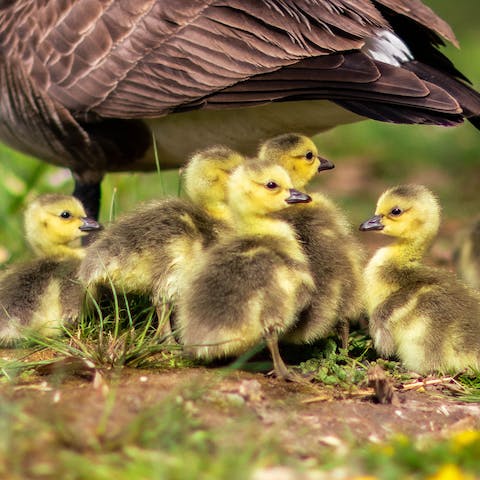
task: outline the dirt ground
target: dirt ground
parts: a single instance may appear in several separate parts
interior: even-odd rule
[[[220,369],[200,367],[149,371],[125,369],[118,374],[92,374],[90,379],[70,375],[57,384],[48,376],[33,376],[14,385],[0,386],[0,394],[7,401],[23,404],[27,412],[47,421],[62,421],[74,433],[70,440],[81,444],[75,446],[89,448],[89,442],[95,437],[99,423],[106,420],[106,436],[112,439],[141,412],[173,396],[188,403],[205,426],[216,427],[249,417],[262,424],[262,429],[281,436],[282,443],[292,446],[292,454],[312,455],[321,444],[336,447],[351,439],[379,442],[397,433],[418,436],[425,435],[440,437],[456,431],[480,427],[480,405],[459,402],[444,395],[439,395],[438,386],[422,387],[412,390],[397,389],[393,404],[378,404],[373,397],[373,389],[367,387],[350,393],[329,388],[313,383],[309,385],[288,383],[262,374],[237,371],[227,373]],[[106,417],[106,411],[114,412]]]

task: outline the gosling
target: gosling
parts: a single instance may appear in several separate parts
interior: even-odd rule
[[[294,209],[296,204],[311,201],[309,196],[294,189],[290,178],[281,166],[252,161],[236,169],[228,182],[229,204],[237,231],[224,237],[190,268],[178,300],[178,319],[180,336],[186,351],[197,358],[210,360],[223,357],[240,355],[264,340],[269,348],[277,377],[289,380],[297,380],[297,376],[288,370],[279,353],[278,338],[296,322],[297,316],[310,301],[314,286],[307,259],[297,240],[295,232],[289,224],[273,214],[283,209]]]
[[[378,231],[395,239],[392,244],[379,249],[369,262],[365,271],[367,309],[370,316],[369,328],[377,351],[384,356],[397,355],[408,369],[421,373],[436,371],[458,371],[471,367],[476,369],[480,368],[480,295],[459,281],[453,273],[425,265],[421,262],[439,230],[440,218],[440,207],[436,198],[426,187],[418,185],[401,185],[388,190],[379,198],[374,216],[359,226],[362,231]]]
[[[0,278],[0,344],[7,346],[11,346],[30,334],[53,337],[61,334],[63,325],[73,321],[79,316],[83,297],[83,291],[77,279],[77,271],[85,252],[81,245],[81,238],[91,231],[99,229],[100,225],[94,220],[87,217],[83,205],[75,198],[67,195],[47,194],[39,197],[31,203],[25,211],[24,224],[26,239],[32,250],[38,258],[12,266],[5,271]]]
[[[348,348],[349,323],[358,320],[364,313],[364,290],[362,274],[365,262],[363,250],[353,235],[349,222],[343,212],[325,195],[318,192],[311,194],[312,202],[293,209],[284,209],[278,213],[278,217],[288,222],[295,230],[300,243],[308,260],[315,284],[315,294],[310,305],[301,313],[299,321],[283,336],[283,340],[297,344],[311,343],[336,331],[340,333],[343,348]],[[332,169],[335,165],[319,156],[317,148],[310,138],[299,134],[292,133],[279,136],[269,140],[262,145],[258,154],[264,161],[282,164],[290,175],[295,188],[304,188],[317,172]]]
[[[93,298],[99,295],[99,287],[112,287],[116,292],[148,295],[156,308],[159,319],[165,318],[177,298],[184,270],[190,268],[207,248],[217,241],[218,237],[230,228],[230,215],[226,205],[226,183],[232,170],[243,161],[243,156],[225,147],[213,147],[195,155],[187,165],[185,171],[185,190],[189,199],[171,198],[148,202],[109,225],[94,243],[88,247],[87,254],[80,268],[80,278]],[[171,334],[169,322],[165,322],[163,334]]]

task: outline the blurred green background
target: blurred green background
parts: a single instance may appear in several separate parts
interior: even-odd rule
[[[357,225],[373,212],[376,199],[385,188],[393,184],[408,182],[425,183],[437,193],[444,207],[444,222],[441,233],[448,251],[451,247],[457,230],[470,222],[480,209],[480,133],[469,124],[450,129],[435,127],[390,125],[366,120],[358,124],[343,126],[315,137],[322,154],[335,162],[337,168],[317,179],[317,187],[326,192],[346,209],[353,224]],[[0,263],[18,258],[25,250],[22,233],[21,214],[24,203],[40,192],[51,191],[71,193],[73,185],[68,171],[47,165],[37,160],[20,154],[0,145],[0,216],[1,220],[0,241]],[[449,45],[444,51],[460,70],[480,89],[480,2],[476,0],[462,0],[455,2],[436,0],[424,1],[449,22],[456,34],[461,46],[460,51]],[[105,221],[123,211],[131,208],[139,201],[165,194],[177,194],[179,187],[178,172],[173,171],[147,174],[110,174],[103,183],[103,198],[101,219]]]

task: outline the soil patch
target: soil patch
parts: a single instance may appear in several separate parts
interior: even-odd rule
[[[454,431],[480,427],[480,405],[462,403],[438,393],[435,387],[421,391],[398,391],[396,404],[375,404],[370,388],[350,393],[315,384],[303,385],[288,383],[257,373],[238,371],[226,373],[220,370],[203,368],[182,368],[150,371],[124,369],[116,374],[102,375],[94,381],[71,377],[57,384],[50,377],[35,376],[14,385],[2,385],[0,391],[4,400],[22,405],[28,413],[48,422],[61,422],[68,430],[67,437],[79,447],[88,448],[98,434],[99,426],[103,423],[102,435],[111,440],[118,435],[145,410],[154,408],[166,400],[173,398],[188,405],[196,417],[207,427],[217,427],[223,424],[241,423],[246,418],[253,420],[265,431],[281,437],[283,444],[291,445],[292,453],[309,456],[320,445],[338,445],[351,440],[380,442],[397,433],[416,436],[425,435],[437,437],[448,435]]]

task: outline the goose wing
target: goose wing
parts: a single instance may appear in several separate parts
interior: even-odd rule
[[[0,139],[13,147],[59,165],[68,165],[84,183],[96,184],[105,171],[154,167],[153,159],[147,160],[152,135],[143,120],[191,110],[221,110],[295,100],[328,99],[362,116],[390,122],[452,125],[462,122],[465,116],[480,125],[480,96],[465,83],[465,79],[436,48],[446,40],[457,43],[449,26],[418,0],[180,0],[0,0]],[[168,164],[177,165],[185,158],[181,150]],[[335,125],[329,116],[320,130]],[[318,125],[311,125],[309,131],[318,132]],[[192,142],[191,149],[201,148]]]
[[[341,99],[348,90],[364,92],[382,82],[383,71],[370,62],[369,73],[362,81],[350,81],[358,70],[366,67],[368,61],[356,54],[346,63],[341,56],[315,63],[316,71],[310,63],[302,64],[302,59],[325,57],[336,53],[362,49],[367,38],[375,37],[379,30],[391,30],[390,24],[380,9],[402,15],[429,32],[430,40],[437,41],[440,35],[453,42],[457,42],[449,26],[418,0],[383,0],[373,3],[369,0],[183,0],[179,3],[166,0],[126,0],[111,2],[100,0],[69,0],[58,2],[39,0],[18,0],[3,12],[3,26],[0,31],[5,57],[13,59],[36,88],[81,120],[95,114],[103,117],[138,118],[162,116],[174,111],[212,105],[219,109],[225,105],[221,100],[204,101],[217,93],[253,79],[240,87],[247,102],[258,101],[257,85],[266,78],[281,82],[276,92],[286,91],[282,98],[296,97],[298,82],[289,87],[289,76],[293,71],[305,73],[305,69],[290,69],[286,79],[273,73],[298,63],[307,67],[318,85],[327,82],[325,89],[320,88],[318,98],[334,96],[337,82],[342,92],[338,95]],[[426,95],[427,89],[412,75],[407,77],[413,96]],[[395,92],[395,82],[390,82],[393,94],[403,96],[405,91]],[[359,60],[359,67],[352,72],[351,65]],[[459,107],[450,99],[450,110]],[[247,97],[251,85],[252,98]],[[308,95],[316,95],[313,87]],[[338,79],[331,80],[333,71]],[[264,102],[273,100],[265,96]]]

